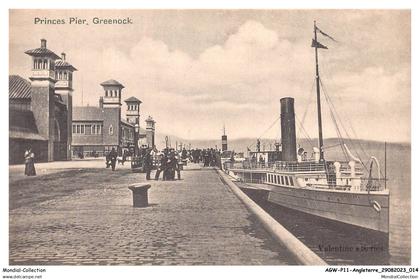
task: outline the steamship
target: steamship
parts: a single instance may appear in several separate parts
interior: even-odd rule
[[[268,191],[268,201],[298,211],[336,221],[388,234],[389,226],[389,191],[386,187],[386,178],[381,178],[379,161],[374,157],[370,157],[368,164],[364,165],[361,160],[352,154],[345,144],[343,149],[347,151],[346,161],[330,161],[325,159],[323,142],[320,95],[320,80],[318,68],[318,48],[326,48],[317,41],[317,33],[321,32],[314,23],[314,38],[311,45],[315,50],[317,109],[318,121],[318,147],[313,147],[313,154],[312,158],[307,158],[305,149],[296,147],[296,137],[294,99],[290,97],[280,98],[281,142],[281,150],[276,147],[276,151],[262,152],[258,148],[247,161],[239,163],[225,163],[225,170],[234,177],[245,182],[251,182],[253,187],[258,187]]]

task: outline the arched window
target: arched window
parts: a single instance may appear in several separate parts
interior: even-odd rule
[[[67,80],[67,72],[64,72],[64,78],[62,79]]]
[[[111,124],[109,127],[109,135],[113,135],[114,132],[113,127]]]
[[[43,64],[43,69],[47,69],[47,59],[44,59]]]

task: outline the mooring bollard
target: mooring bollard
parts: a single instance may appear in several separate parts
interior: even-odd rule
[[[142,183],[135,183],[137,184],[133,184],[128,187],[132,192],[133,196],[133,207],[147,207],[148,205],[148,190],[151,186],[150,184]]]

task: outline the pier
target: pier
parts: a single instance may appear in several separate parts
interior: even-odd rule
[[[245,200],[240,198],[214,168],[204,168],[197,164],[189,164],[182,173],[182,180],[168,181],[147,181],[151,186],[149,190],[149,207],[133,208],[132,196],[128,186],[134,183],[146,182],[144,174],[132,173],[128,164],[122,166],[118,164],[116,172],[104,168],[104,160],[91,160],[38,164],[38,177],[26,177],[20,176],[22,166],[10,166],[10,240],[9,265],[290,265],[306,263],[319,264],[324,263],[312,255],[303,262],[296,254],[297,245],[290,234],[285,238],[285,231],[279,231],[275,224],[265,224]],[[270,232],[270,225],[275,232]]]

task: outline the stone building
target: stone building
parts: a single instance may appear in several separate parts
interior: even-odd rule
[[[47,48],[47,41],[42,38],[40,48],[32,49],[24,52],[32,58],[32,71],[29,81],[17,75],[9,75],[9,164],[24,163],[23,157],[26,147],[31,146],[35,154],[36,162],[59,160],[70,160],[71,135],[69,126],[72,118],[72,75],[76,69],[65,60],[65,53],[60,57],[52,51]]]
[[[103,88],[103,95],[99,99],[99,107],[93,107],[86,106],[82,107],[74,107],[73,112],[72,131],[73,135],[72,148],[72,155],[76,157],[81,155],[85,156],[103,156],[113,148],[117,150],[120,155],[125,151],[133,151],[135,143],[139,138],[144,137],[146,133],[140,128],[140,107],[141,101],[134,97],[131,97],[125,100],[127,107],[125,118],[121,118],[122,95],[123,85],[117,81],[111,79],[100,84]]]

